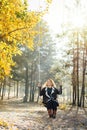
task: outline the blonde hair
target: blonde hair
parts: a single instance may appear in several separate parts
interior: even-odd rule
[[[49,85],[47,84],[48,80],[50,80],[52,84],[52,87],[56,87],[56,85],[52,79],[48,79],[43,85],[42,88],[43,88]]]

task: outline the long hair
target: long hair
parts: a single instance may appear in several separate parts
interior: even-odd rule
[[[51,79],[49,79],[43,84],[42,88],[43,88],[49,85],[47,84],[48,80],[50,80],[52,84],[52,87],[56,87],[56,86],[55,82]]]

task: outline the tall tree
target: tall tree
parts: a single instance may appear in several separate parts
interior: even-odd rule
[[[10,0],[12,1],[7,0],[3,0],[1,1],[0,2],[0,79],[2,79],[5,77],[3,76],[9,75],[11,70],[11,66],[13,66],[15,64],[12,59],[13,55],[20,54],[19,47],[18,49],[18,44],[25,44],[30,48],[32,49],[33,47],[33,40],[34,36],[38,33],[34,30],[34,28],[38,22],[40,18],[40,17],[39,13],[33,12],[35,11],[29,12],[27,9],[27,3],[20,0]]]
[[[66,7],[68,7],[64,10],[67,10],[67,14],[66,17],[68,16],[69,18],[66,23],[69,26],[65,29],[69,32],[67,33],[63,32],[68,35],[65,36],[69,37],[69,41],[71,44],[73,52],[72,55],[73,53],[73,68],[72,77],[73,93],[73,104],[78,106],[82,106],[83,103],[84,105],[84,95],[85,93],[84,86],[86,82],[85,77],[86,64],[85,60],[87,59],[85,59],[86,53],[86,44],[84,47],[83,43],[85,43],[85,38],[86,40],[85,36],[86,36],[85,30],[86,26],[87,26],[85,21],[87,21],[87,13],[84,14],[84,12],[87,12],[87,9],[85,3],[86,1],[84,0],[84,3],[82,0],[78,1],[79,0],[73,0],[72,2],[72,6],[69,7],[67,2],[66,4]],[[68,12],[69,9],[69,14]]]

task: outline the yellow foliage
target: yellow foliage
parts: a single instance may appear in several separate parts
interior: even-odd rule
[[[12,56],[17,54],[21,54],[21,51],[14,45],[8,45],[4,42],[0,42],[0,78],[4,79],[3,78],[4,75],[7,76],[9,75],[11,70],[11,66],[14,66],[15,64],[12,59]]]
[[[7,127],[8,125],[8,123],[2,120],[0,120],[0,126]]]
[[[52,0],[45,0],[49,3],[52,3]]]
[[[40,13],[32,11],[28,11],[27,8],[27,0],[25,2],[22,0],[0,0],[0,79],[4,79],[5,76],[9,76],[11,71],[11,66],[15,65],[15,64],[12,59],[13,55],[21,54],[20,50],[18,49],[18,45],[20,44],[24,44],[28,46],[29,48],[33,50],[34,48],[34,38],[39,32],[38,33],[35,29],[35,27],[40,20],[43,15],[47,12],[49,5],[52,1],[53,0],[46,0],[47,4],[47,5],[46,9],[42,12]]]
[[[67,106],[65,105],[67,104],[60,104],[59,109],[64,110],[65,110]]]
[[[41,16],[41,14],[34,12],[29,12],[28,13],[26,4],[24,4],[22,0],[0,0],[0,79],[3,79],[4,77],[9,75],[11,70],[11,66],[15,65],[15,64],[12,59],[13,55],[20,54],[21,54],[21,52],[18,48],[18,44],[23,44],[27,45],[30,49],[33,49],[34,44],[33,40],[35,36],[37,33],[35,29],[34,28],[39,21]]]
[[[15,124],[11,124],[6,121],[5,121],[2,119],[0,119],[0,126],[7,128],[5,129],[13,130],[14,128],[13,129],[14,125]],[[16,130],[18,130],[17,127]]]

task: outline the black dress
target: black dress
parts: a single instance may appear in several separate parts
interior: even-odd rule
[[[62,94],[62,86],[60,86],[60,90],[56,89],[58,88],[53,87],[49,88],[47,87],[43,88],[40,92],[40,96],[43,96],[43,101],[44,105],[48,108],[46,109],[51,109],[55,110],[58,108],[56,107],[60,105],[59,104],[57,98],[57,94]]]

